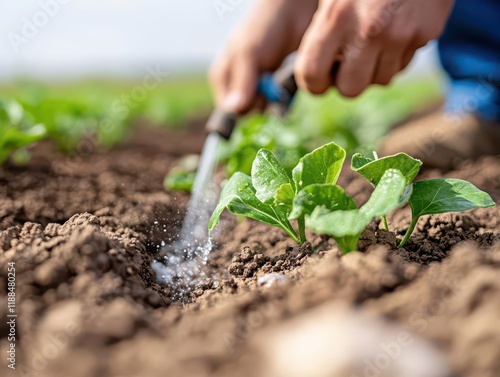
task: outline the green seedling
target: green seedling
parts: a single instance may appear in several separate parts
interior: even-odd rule
[[[22,148],[31,145],[45,136],[46,130],[44,126],[33,122],[20,104],[14,101],[0,101],[0,164],[4,162],[9,156],[17,152],[16,162],[26,161],[26,151],[20,152]]]
[[[301,158],[298,164],[293,170],[291,178],[273,153],[265,149],[260,150],[252,164],[251,177],[243,173],[236,173],[229,180],[222,191],[219,203],[209,223],[210,233],[214,229],[218,222],[222,212],[226,207],[231,213],[255,219],[282,229],[293,239],[298,243],[306,242],[305,231],[305,217],[311,210],[311,205],[307,204],[307,198],[320,190],[324,194],[322,198],[317,198],[318,202],[330,208],[335,208],[335,193],[339,190],[334,188],[347,153],[340,147],[333,142],[317,149]],[[298,234],[291,224],[290,220],[297,220]],[[346,208],[345,204],[338,204],[338,208]]]
[[[316,207],[312,213],[308,218],[306,223],[308,227],[316,232],[328,234],[333,237],[344,254],[356,250],[357,244],[362,233],[368,224],[376,217],[384,216],[401,205],[402,201],[401,198],[405,190],[405,179],[403,175],[399,170],[393,169],[388,169],[382,176],[368,202],[359,209],[339,210],[331,211],[321,206]]]
[[[421,161],[415,159],[403,153],[379,159],[366,157],[359,154],[354,155],[352,161],[352,169],[368,180],[375,188],[368,202],[358,209],[354,201],[336,182],[340,174],[346,154],[345,150],[334,143],[330,143],[302,157],[290,176],[272,152],[261,148],[253,162],[250,176],[243,173],[236,173],[229,180],[222,191],[220,201],[209,222],[209,232],[213,230],[218,223],[221,214],[226,208],[234,214],[245,216],[282,229],[299,244],[306,241],[305,231],[306,227],[316,232],[331,235],[335,240],[344,254],[356,250],[359,239],[366,226],[376,217],[384,217],[392,211],[408,202],[412,209],[412,222],[399,247],[404,246],[422,215],[466,210],[479,207],[490,207],[495,205],[490,196],[466,181],[454,179],[432,179],[413,182],[422,165]],[[298,233],[289,221],[297,220]]]
[[[211,232],[217,224],[222,211],[226,208],[234,214],[245,216],[281,228],[298,243],[306,242],[305,226],[315,231],[328,234],[334,237],[339,246],[344,253],[355,250],[360,236],[368,223],[376,216],[382,216],[401,205],[407,181],[398,170],[390,169],[386,171],[368,203],[358,210],[354,201],[340,186],[336,185],[346,154],[344,150],[333,142],[317,149],[301,158],[290,177],[274,155],[269,150],[261,149],[253,163],[251,177],[239,172],[232,176],[222,191],[220,201],[211,219],[209,226]],[[291,224],[290,220],[297,220],[298,234]]]
[[[422,166],[422,162],[403,153],[378,159],[373,159],[357,154],[352,157],[352,169],[360,174],[377,188],[381,177],[387,169],[397,169],[404,175],[407,187],[401,201],[408,200],[412,211],[412,218],[410,226],[400,244],[399,249],[404,246],[413,232],[421,216],[451,212],[457,212],[480,207],[494,207],[495,203],[490,196],[467,181],[446,178],[423,180],[413,183],[413,181]]]

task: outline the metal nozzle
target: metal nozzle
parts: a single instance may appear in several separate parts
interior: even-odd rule
[[[206,125],[206,130],[210,133],[215,132],[217,133],[226,139],[229,139],[236,125],[237,119],[237,115],[233,113],[226,112],[219,109],[215,109],[212,113]]]
[[[293,98],[298,90],[298,87],[295,80],[294,71],[295,59],[295,55],[290,55],[285,61],[279,69],[274,73],[273,77],[276,84],[284,89],[289,95],[289,96]]]

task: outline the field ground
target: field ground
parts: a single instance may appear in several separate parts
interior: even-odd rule
[[[199,282],[182,308],[175,302],[172,288],[156,284],[150,265],[161,241],[176,236],[189,196],[163,190],[163,176],[183,154],[199,152],[204,138],[200,121],[182,133],[142,128],[129,142],[118,145],[108,152],[69,158],[57,152],[49,141],[42,142],[34,148],[31,162],[23,169],[7,165],[0,171],[0,267],[0,316],[6,316],[6,262],[16,261],[18,308],[18,371],[12,375],[49,377],[130,376],[280,376],[303,377],[304,369],[318,376],[345,376],[345,370],[366,373],[366,368],[384,368],[385,376],[414,377],[398,368],[410,368],[416,377],[442,375],[441,353],[456,377],[496,377],[500,376],[500,208],[480,209],[459,214],[440,215],[423,218],[407,247],[398,251],[395,246],[409,220],[409,208],[400,209],[389,220],[395,233],[380,230],[375,222],[363,235],[358,252],[341,258],[333,240],[315,235],[309,237],[316,254],[307,247],[296,247],[281,231],[252,221],[239,222],[228,214],[222,221],[216,247],[207,264],[207,278]],[[467,162],[445,176],[467,179],[500,202],[500,155]],[[370,186],[346,168],[339,182],[360,204],[368,198]],[[282,284],[266,285],[259,278],[273,272],[287,276]],[[5,350],[7,326],[4,320],[0,325],[0,349]],[[379,343],[394,344],[402,334],[408,338],[388,351]],[[441,176],[439,171],[423,171],[422,177]],[[2,377],[8,375],[4,356],[0,363]],[[408,359],[417,364],[408,366]]]

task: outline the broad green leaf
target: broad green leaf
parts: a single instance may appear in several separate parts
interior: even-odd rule
[[[406,187],[406,183],[404,175],[398,169],[388,169],[383,175],[367,203],[360,208],[359,212],[364,214],[368,217],[370,217],[370,221],[374,218],[384,216],[401,205],[400,199],[404,192]]]
[[[25,133],[19,130],[13,128],[5,131],[0,137],[0,164],[4,161],[14,152],[20,148],[30,145],[41,139],[45,136],[45,128],[41,125],[36,125],[33,129]]]
[[[336,144],[332,142],[317,149],[301,158],[299,163],[294,169],[292,173],[296,187],[296,191],[313,184],[335,184],[340,174],[346,155],[345,150]]]
[[[256,197],[264,203],[269,204],[273,203],[276,197],[277,192],[280,187],[285,184],[290,183],[290,179],[280,163],[274,155],[269,150],[261,149],[257,154],[253,162],[251,176],[253,186],[256,190]]]
[[[345,254],[356,249],[357,243],[361,234],[367,225],[376,217],[384,216],[393,210],[400,206],[400,199],[406,187],[406,181],[400,170],[389,169],[383,175],[367,203],[358,210],[342,210],[326,213],[321,207],[317,207],[313,212],[306,220],[306,224],[313,230],[317,232],[331,235]]]
[[[5,123],[11,125],[18,125],[22,123],[24,118],[25,114],[23,107],[19,103],[15,101],[0,101],[0,122]]]
[[[395,155],[381,158],[375,160],[357,153],[352,157],[351,166],[352,170],[357,172],[370,182],[374,187],[378,184],[385,171],[389,169],[398,169],[404,176],[407,184],[410,184],[418,173],[422,165],[421,161],[413,158],[404,153],[399,153]]]
[[[347,195],[344,190],[339,186],[331,184],[313,184],[305,188],[298,193],[293,200],[293,209],[288,219],[297,219],[312,213],[316,207],[320,206],[329,211],[356,209],[356,205],[351,196]]]
[[[46,135],[46,129],[44,125],[40,124],[36,124],[32,121],[30,116],[26,113],[21,105],[15,101],[0,101],[0,163],[7,159],[12,153],[41,139]]]
[[[317,207],[313,212],[306,220],[306,225],[312,230],[318,233],[327,234],[333,237],[344,254],[355,250],[360,236],[365,228],[372,219],[368,217],[363,213],[358,210],[343,210],[327,213],[321,207]]]
[[[267,204],[261,202],[256,196],[256,191],[252,184],[251,178],[243,173],[235,173],[228,181],[222,190],[218,204],[209,222],[209,232],[211,233],[218,223],[223,210],[227,208],[231,213],[251,218],[264,223],[281,228],[293,238],[298,243],[298,237],[287,218],[289,211],[284,208],[274,208]]]
[[[281,185],[276,194],[274,205],[275,207],[280,206],[285,206],[290,210],[291,210],[293,205],[293,201],[295,194],[294,190],[291,183],[288,183]]]
[[[492,207],[496,204],[487,193],[480,190],[469,182],[457,179],[443,178],[445,179],[432,179],[419,181],[414,184],[413,194],[410,196],[409,202],[412,209],[412,216],[417,217],[428,214],[434,214],[463,211],[479,207]]]
[[[449,212],[456,212],[468,210],[479,207],[492,207],[496,204],[487,193],[480,190],[469,182],[457,179],[445,178],[433,179],[419,181],[413,184],[413,192],[409,200],[412,211],[412,221],[403,239],[398,247],[400,248],[404,246],[413,232],[421,216],[431,214],[437,214]]]
[[[357,153],[352,156],[351,162],[351,166],[352,170],[356,171],[366,165],[376,160],[372,158],[361,154]]]

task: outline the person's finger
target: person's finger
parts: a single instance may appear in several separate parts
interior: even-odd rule
[[[354,97],[360,94],[372,83],[379,56],[379,48],[377,44],[373,43],[369,43],[356,54],[355,56],[345,60],[340,66],[337,76],[336,85],[341,94],[348,97]]]
[[[308,91],[314,94],[321,94],[327,91],[331,84],[331,72],[337,56],[341,41],[344,23],[340,17],[336,20],[332,20],[332,14],[326,9],[320,7],[316,13],[311,23],[304,36],[298,51],[295,66],[295,74],[297,83],[300,88]],[[341,12],[335,14],[341,14]]]
[[[242,113],[247,112],[251,107],[255,99],[258,82],[259,73],[256,64],[251,56],[247,55],[240,55],[235,60],[232,66],[230,77],[229,89],[222,103],[222,109],[229,112]]]
[[[221,107],[224,100],[226,98],[229,87],[230,71],[228,59],[218,58],[212,65],[210,69],[209,75],[209,79],[214,95],[215,99],[215,103],[217,107]]]
[[[378,60],[377,66],[374,77],[373,82],[377,84],[386,85],[390,83],[392,79],[402,68],[402,60],[399,51],[395,50],[382,52]]]
[[[412,60],[416,52],[417,48],[413,46],[411,46],[407,48],[403,56],[401,64],[402,69],[406,68]]]

